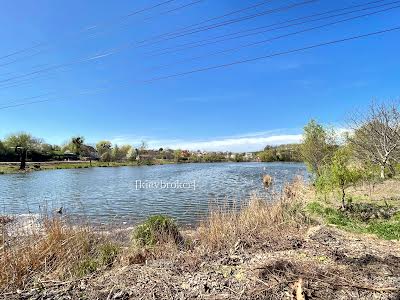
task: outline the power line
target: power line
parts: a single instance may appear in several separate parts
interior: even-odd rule
[[[190,28],[197,26],[219,19],[232,15],[246,11],[257,7],[262,6],[270,2],[276,0],[267,0],[261,2],[254,5],[248,6],[247,7],[224,14],[204,20],[200,22],[186,26],[175,31],[170,32],[162,34],[162,36],[167,35],[171,35],[175,34],[180,33]],[[195,1],[194,3],[190,3],[181,7],[185,7],[193,5],[193,4],[202,1],[202,0],[198,1]],[[165,12],[166,13],[171,12],[177,10],[175,9]],[[150,17],[145,19],[144,20],[152,19],[154,17]],[[165,13],[160,13],[163,14]],[[157,38],[159,37],[158,35]]]
[[[268,1],[263,1],[254,5],[253,5],[237,10],[224,14],[214,17],[210,18],[194,24],[181,28],[180,32],[181,31],[184,31],[189,28],[198,26],[209,22],[212,21],[220,19],[239,13],[258,7],[262,6],[274,0],[266,0]]]
[[[121,18],[127,18],[153,9],[172,2],[177,0],[168,0],[163,2],[150,6],[144,8],[136,11],[131,12],[126,15],[120,16],[118,19],[119,23],[121,20]],[[35,49],[41,46],[51,44],[51,42],[39,42],[32,46],[18,50],[8,54],[1,56],[0,55],[0,60],[3,59],[23,53],[27,52],[33,49]],[[88,28],[84,28],[78,31],[76,34],[80,34],[80,33],[92,30],[102,25],[95,25]]]
[[[140,81],[124,83],[122,85],[130,84],[134,83],[139,84],[149,84],[154,82],[168,79],[173,78],[181,77],[192,74],[204,72],[217,69],[221,69],[233,66],[257,61],[290,54],[304,51],[345,42],[355,40],[366,38],[371,36],[382,35],[386,33],[392,32],[400,30],[400,26],[394,27],[364,34],[352,36],[345,38],[333,40],[299,48],[278,52],[273,53],[268,55],[260,56],[243,60],[239,60],[224,64],[221,64],[202,68],[194,69],[189,71],[162,76]],[[9,105],[0,107],[0,110],[15,107],[23,106],[36,103],[39,103],[52,100],[47,99],[47,100],[34,101],[26,103],[22,103],[13,105]]]
[[[320,26],[310,28],[296,32],[279,36],[269,39],[255,42],[243,45],[233,48],[211,53],[204,55],[175,61],[175,62],[159,66],[149,68],[146,70],[153,70],[171,66],[176,65],[174,64],[179,63],[191,61],[205,57],[235,51],[243,48],[252,46],[268,42],[290,36],[306,32],[325,27],[336,24],[371,15],[397,8],[397,6],[388,9],[375,12],[343,20],[336,22],[331,23]],[[323,20],[344,15],[367,10],[381,7],[397,3],[400,1],[394,1],[394,2],[383,4],[384,5],[375,6],[343,13],[313,20],[309,20],[276,28],[270,29],[262,32],[258,32],[236,37],[224,39],[224,40],[215,41],[214,43],[220,42],[224,41],[262,33],[276,30],[306,23],[311,22]],[[312,16],[324,15],[328,13],[346,10],[351,8],[358,7],[361,5],[352,6],[345,8],[334,10],[327,12],[311,15]],[[307,18],[311,17],[310,16],[294,19],[297,20]],[[279,24],[288,23],[288,21],[284,21]],[[369,3],[383,2],[381,1],[375,1]],[[31,80],[29,78],[24,80]],[[270,26],[263,26],[266,27],[272,27]],[[203,46],[202,44],[197,46]],[[11,87],[15,87],[12,84]],[[4,88],[1,85],[0,88]],[[361,6],[365,6],[365,4]]]
[[[176,31],[169,32],[152,38],[150,40],[157,38],[174,34],[186,29],[192,27],[206,23],[210,21],[218,19],[241,12],[258,7],[274,0],[267,0],[260,3],[243,8],[242,9],[233,11],[223,15],[204,20],[198,23],[187,26]],[[32,50],[42,46],[50,44],[50,42],[40,42],[33,46],[16,51],[7,55],[1,56],[0,60],[6,58]],[[124,18],[129,17],[152,9],[171,2],[175,1],[177,0],[168,0],[152,6],[131,13],[121,17]],[[161,13],[161,15],[169,13],[187,7],[191,6],[204,0],[199,0],[170,10],[166,12]],[[88,28],[85,28],[79,31],[78,34],[84,32],[95,29],[100,25],[96,25]],[[157,16],[153,16],[145,19],[145,20],[149,20]],[[11,63],[19,62],[19,60],[15,60]],[[37,54],[43,53],[45,51],[41,51]],[[142,42],[146,42],[146,40]]]
[[[264,26],[239,31],[214,37],[201,40],[183,44],[176,46],[164,48],[153,51],[147,52],[150,54],[156,52],[153,56],[162,55],[168,53],[172,53],[173,51],[169,52],[165,52],[165,51],[177,49],[178,52],[181,47],[183,51],[184,50],[189,48],[182,48],[188,46],[193,45],[204,42],[213,41],[213,40],[244,33],[263,29],[294,22],[315,17],[347,10],[364,6],[378,3],[386,1],[384,0],[377,0],[379,1],[374,1],[359,5],[348,6],[348,7],[326,11],[322,13],[313,14],[280,22],[277,22]],[[292,26],[291,24],[287,26]],[[271,29],[274,30],[276,29]]]
[[[181,10],[185,8],[189,7],[204,1],[205,0],[196,0],[191,2],[190,2],[171,9],[159,13],[155,15],[154,15],[141,19],[137,20],[142,22],[151,20],[163,15],[164,15]],[[102,32],[92,33],[94,34],[88,37],[95,37],[101,34],[103,34],[108,32],[110,31],[103,30]],[[129,24],[125,24],[122,26],[127,27],[129,26]]]
[[[256,14],[250,15],[243,17],[222,22],[203,27],[195,28],[191,31],[184,32],[182,33],[161,39],[162,40],[157,40],[151,43],[145,43],[152,40],[151,39],[138,42],[142,45],[138,45],[138,47],[148,46],[173,39],[201,32],[212,30],[221,27],[248,20],[274,13],[291,9],[300,6],[319,1],[317,0],[309,0],[297,3],[286,6],[268,10]]]
[[[396,27],[378,31],[369,33],[331,41],[313,45],[281,52],[249,59],[236,61],[229,63],[202,68],[180,73],[159,77],[153,78],[142,82],[145,83],[149,83],[161,80],[192,74],[206,71],[228,67],[235,65],[247,63],[270,58],[284,55],[303,51],[325,46],[344,42],[363,38],[371,36],[376,35],[382,34],[398,30],[400,30],[400,26]]]
[[[28,77],[32,75],[59,69],[82,63],[100,59],[115,54],[138,44],[138,48],[139,47],[144,45],[140,45],[144,43],[155,38],[155,37],[134,43],[129,43],[124,45],[107,51],[100,54],[84,58],[79,59],[69,62],[57,65],[52,66],[44,69],[31,72],[15,76],[5,79],[0,80],[0,83],[8,82],[16,79]],[[258,17],[268,14],[282,11],[290,9],[299,6],[318,1],[316,0],[308,0],[303,2],[292,4],[288,6],[280,7],[275,9],[264,11],[260,13],[246,16],[238,19],[229,20],[229,23],[220,24],[214,24],[207,28],[198,29],[196,32],[192,32],[186,33],[176,36],[165,38],[165,39],[153,42],[152,44],[160,42],[171,39],[173,39],[191,34],[202,31],[206,31],[214,29],[223,26],[229,25],[233,23]],[[160,37],[167,34],[163,34],[156,37]],[[149,43],[144,46],[150,45]]]
[[[282,35],[277,36],[267,39],[249,43],[245,44],[235,47],[202,55],[184,59],[178,60],[171,63],[151,68],[149,70],[159,69],[175,65],[178,63],[182,63],[199,59],[206,57],[239,50],[244,48],[253,46],[265,43],[284,38],[319,29],[338,24],[365,17],[392,10],[400,7],[400,5],[381,10],[372,12],[365,14],[352,17],[336,21],[321,25],[308,28],[298,31]],[[396,1],[391,3],[392,4],[399,3],[400,1]],[[327,19],[326,17],[322,19]],[[349,12],[348,14],[353,12]],[[337,15],[333,17],[337,17]]]
[[[194,1],[181,5],[172,9],[167,10],[152,16],[144,18],[138,21],[148,21],[160,16],[175,12],[180,10],[194,5],[204,1],[205,0],[196,0]],[[44,53],[49,52],[49,49],[43,49],[30,55],[24,56],[2,64],[0,64],[0,67],[9,65],[21,62],[22,61]],[[103,34],[107,32],[109,32],[109,30],[107,31],[103,30],[102,32],[97,32],[87,36],[89,38],[99,36],[99,34]],[[32,50],[37,47],[35,46],[28,49],[26,50]],[[51,43],[49,42],[47,43],[41,43],[41,45],[46,45]],[[84,29],[86,30],[90,30],[95,28],[93,27],[89,28],[91,29]],[[124,26],[128,26],[127,24]],[[96,26],[94,27],[98,27],[100,26]],[[83,30],[80,31],[83,32]],[[159,6],[161,5],[156,5]]]
[[[180,60],[175,61],[171,63],[146,69],[147,70],[156,70],[175,65],[178,63],[182,63],[192,61],[206,57],[236,51],[244,48],[253,46],[274,41],[280,39],[319,29],[338,24],[354,20],[384,12],[395,9],[400,7],[400,6],[395,6],[389,8],[377,11],[340,20],[317,26],[286,34],[277,36],[264,40],[258,41],[219,51],[205,54],[206,55],[197,56]],[[317,19],[290,25],[290,26],[302,24],[310,22],[323,20],[352,13],[385,6],[393,4],[399,3],[400,1],[395,1],[390,3],[382,5],[348,12]],[[0,86],[1,89],[5,88],[18,86],[20,85],[14,85],[10,86]],[[277,28],[273,29],[274,30],[284,28],[289,26],[285,26]],[[23,79],[22,82],[29,81],[29,79]]]

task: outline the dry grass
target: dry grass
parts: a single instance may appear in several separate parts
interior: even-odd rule
[[[96,253],[100,240],[96,237],[87,228],[73,228],[64,224],[58,219],[44,220],[43,232],[32,233],[28,236],[18,238],[14,240],[10,239],[8,245],[4,246],[0,258],[0,288],[6,290],[18,288],[22,288],[33,283],[36,279],[45,280],[62,279],[69,278],[79,273],[84,266],[79,264],[91,257]]]
[[[293,183],[286,185],[281,194],[277,196],[277,200],[272,202],[261,199],[256,196],[252,196],[249,201],[243,208],[238,210],[234,208],[228,209],[225,207],[212,208],[208,219],[201,224],[197,231],[198,239],[202,245],[211,250],[219,250],[233,247],[236,243],[241,243],[248,246],[252,246],[278,235],[282,235],[281,233],[283,229],[290,230],[299,230],[301,226],[307,222],[307,217],[303,214],[304,210],[306,189],[301,178],[297,178]]]
[[[390,203],[400,205],[400,185],[398,179],[391,179],[381,182],[370,182],[372,183],[365,182],[356,186],[352,187],[348,189],[348,194],[352,196],[354,200],[371,201],[375,202],[378,201],[390,201]]]

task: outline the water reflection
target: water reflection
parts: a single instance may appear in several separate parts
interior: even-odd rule
[[[207,213],[210,203],[239,203],[245,200],[253,192],[265,197],[266,192],[263,188],[261,179],[263,174],[270,174],[274,179],[274,187],[277,191],[285,182],[292,180],[295,175],[308,176],[304,164],[280,163],[220,163],[218,164],[189,164],[133,167],[77,169],[46,171],[23,174],[4,175],[0,176],[0,201],[3,213],[13,214],[32,213],[55,210],[62,206],[69,215],[77,215],[85,217],[92,222],[133,224],[152,214],[167,214],[173,216],[182,224],[191,225],[196,222]],[[196,189],[172,188],[148,188],[136,189],[137,180],[144,182],[195,182]]]

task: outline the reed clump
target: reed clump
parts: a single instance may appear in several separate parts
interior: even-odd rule
[[[44,280],[65,280],[75,277],[79,277],[95,271],[102,266],[107,266],[111,265],[118,252],[117,246],[111,244],[92,232],[89,228],[68,226],[58,218],[44,220],[43,225],[41,230],[37,232],[30,232],[25,237],[19,233],[17,237],[9,238],[7,244],[3,245],[2,252],[0,256],[0,289],[7,290],[19,288],[23,288]]]
[[[286,233],[301,230],[302,225],[307,225],[309,221],[304,212],[306,189],[304,184],[300,178],[296,178],[293,182],[285,186],[284,190],[279,194],[273,196],[274,201],[268,201],[257,196],[252,196],[246,204],[241,209],[221,207],[211,208],[208,218],[200,224],[197,232],[199,243],[211,250],[218,250],[230,248],[240,242],[251,247],[275,236],[282,236],[282,232]]]

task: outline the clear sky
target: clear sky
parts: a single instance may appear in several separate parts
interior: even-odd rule
[[[262,149],[265,145],[299,141],[302,126],[311,118],[336,127],[345,127],[345,121],[351,111],[365,108],[372,99],[385,100],[399,98],[400,68],[400,30],[385,34],[252,62],[146,83],[149,79],[271,54],[329,41],[400,26],[400,8],[279,39],[234,51],[215,55],[211,53],[299,31],[311,27],[399,5],[400,1],[316,1],[301,5],[307,0],[273,1],[244,11],[197,25],[203,27],[274,9],[300,5],[213,29],[160,41],[153,37],[181,29],[227,13],[267,1],[258,0],[205,0],[172,12],[168,11],[196,1],[192,0],[175,0],[142,13],[130,14],[135,11],[163,2],[154,0],[121,1],[75,0],[63,1],[41,0],[3,0],[0,11],[0,107],[47,99],[51,101],[0,109],[0,139],[13,132],[27,131],[49,143],[61,143],[74,135],[83,135],[90,144],[101,139],[136,145],[145,139],[151,147],[173,147],[197,149],[242,151]],[[160,50],[327,11],[371,2],[370,6],[389,5],[355,13],[212,44],[188,48],[155,56]],[[15,55],[9,55],[23,48],[28,50]],[[202,57],[191,60],[181,61],[193,57]]]

